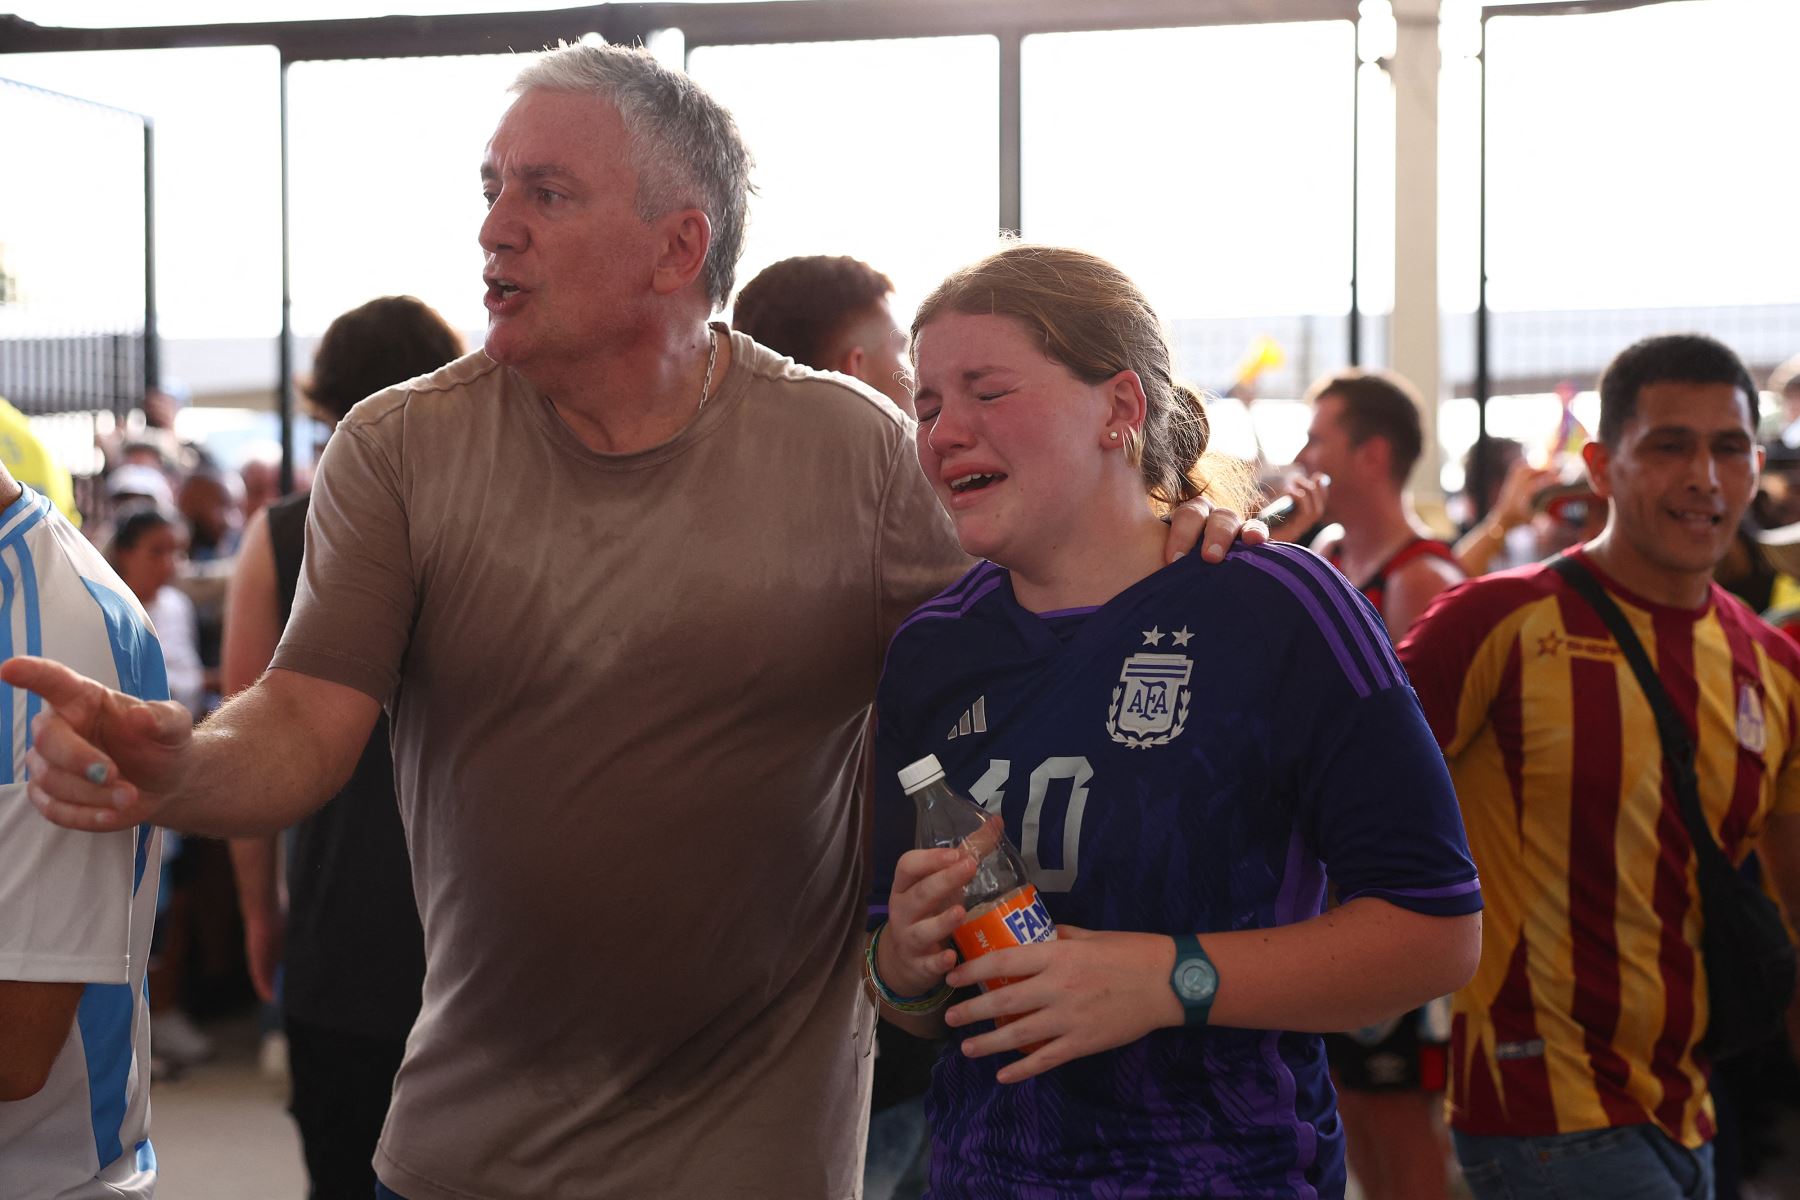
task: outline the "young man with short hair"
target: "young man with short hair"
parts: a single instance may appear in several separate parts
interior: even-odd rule
[[[910,416],[915,413],[905,365],[906,337],[889,307],[894,284],[886,275],[854,257],[817,255],[786,258],[766,268],[740,290],[733,311],[733,327],[755,341],[806,366],[855,377],[884,394]]]
[[[1421,402],[1411,385],[1393,373],[1352,368],[1321,379],[1307,393],[1314,412],[1307,441],[1295,461],[1312,478],[1330,477],[1324,496],[1323,518],[1341,525],[1341,535],[1326,538],[1313,547],[1349,578],[1376,606],[1393,637],[1400,637],[1438,593],[1465,578],[1449,546],[1437,540],[1406,497],[1407,481],[1422,451]]]

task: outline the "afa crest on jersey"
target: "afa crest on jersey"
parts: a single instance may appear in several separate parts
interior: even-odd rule
[[[1193,661],[1186,654],[1144,652],[1131,655],[1123,663],[1118,685],[1113,690],[1108,720],[1108,730],[1112,739],[1135,748],[1148,748],[1168,743],[1183,731],[1191,703],[1191,693],[1188,685],[1193,669]]]

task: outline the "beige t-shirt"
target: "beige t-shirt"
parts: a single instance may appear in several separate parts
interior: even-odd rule
[[[299,599],[273,665],[350,685],[389,704],[396,775],[428,950],[424,996],[375,1163],[384,1183],[410,1200],[536,1197],[848,1197],[858,1190],[872,1015],[858,988],[864,901],[863,820],[856,779],[867,717],[888,639],[903,617],[967,566],[917,463],[906,418],[872,391],[804,370],[734,333],[729,373],[693,425],[659,448],[615,457],[584,449],[532,385],[478,353],[359,404],[332,439],[315,485]]]

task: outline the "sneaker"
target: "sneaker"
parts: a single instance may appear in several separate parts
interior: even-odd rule
[[[263,1034],[258,1053],[258,1069],[262,1077],[273,1082],[286,1083],[289,1079],[288,1042],[283,1032],[276,1030]]]
[[[211,1039],[199,1030],[186,1014],[176,1009],[151,1014],[151,1038],[153,1054],[166,1059],[173,1065],[184,1066],[204,1062],[213,1056],[215,1049]]]

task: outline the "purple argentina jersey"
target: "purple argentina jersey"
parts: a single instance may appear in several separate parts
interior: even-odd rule
[[[878,695],[876,843],[873,917],[883,917],[895,860],[912,844],[912,808],[894,776],[901,765],[935,753],[953,785],[1002,815],[1056,921],[1094,929],[1175,934],[1261,928],[1302,921],[1320,912],[1328,878],[1344,900],[1369,894],[1426,914],[1460,915],[1480,909],[1479,889],[1446,768],[1376,613],[1336,572],[1308,550],[1276,545],[1236,549],[1218,566],[1188,555],[1095,609],[1035,616],[1018,606],[1006,571],[985,562],[914,613],[895,635]],[[935,1072],[930,1103],[934,1197],[1339,1196],[1345,1187],[1342,1137],[1319,1036],[1212,1027],[1160,1030],[1127,1047],[1077,1060],[1017,1086],[993,1080],[1002,1059],[945,1054]]]

